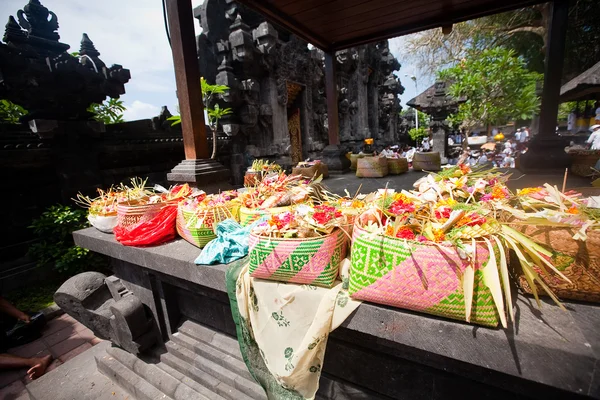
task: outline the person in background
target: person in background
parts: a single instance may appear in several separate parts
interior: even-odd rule
[[[600,124],[600,102],[598,101],[596,101],[595,106],[595,122],[596,124]]]
[[[589,148],[593,150],[600,150],[600,124],[597,124],[592,126],[588,129],[592,132],[586,142],[587,143]]]
[[[514,153],[511,153],[507,154],[503,161],[502,166],[504,168],[515,168],[515,158]]]
[[[430,142],[428,137],[426,137],[422,142],[422,147],[424,152],[426,152],[430,151]]]
[[[512,147],[512,142],[509,138],[504,144],[505,149],[511,149]]]
[[[482,151],[481,155],[480,156],[477,160],[477,165],[484,165],[488,163],[488,158],[486,152]]]
[[[394,152],[391,150],[391,146],[386,146],[384,150],[381,151],[380,156],[384,157],[388,157],[390,158],[394,156]]]
[[[522,127],[522,133],[520,142],[522,143],[526,143],[529,139],[530,135],[529,131],[527,127]]]
[[[576,121],[577,117],[574,109],[569,113],[567,121],[567,129],[569,133],[573,133],[571,132],[575,131],[576,125]],[[597,113],[596,118],[598,118],[598,114]],[[598,112],[598,111],[599,110],[595,111]]]

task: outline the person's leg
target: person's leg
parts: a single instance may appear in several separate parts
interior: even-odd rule
[[[49,355],[37,358],[26,358],[8,354],[0,354],[0,369],[10,369],[29,368],[27,372],[30,379],[36,379],[43,375],[52,361],[52,357]]]
[[[0,296],[0,312],[4,313],[16,319],[26,322],[30,322],[30,316],[27,314],[19,310],[6,300]]]

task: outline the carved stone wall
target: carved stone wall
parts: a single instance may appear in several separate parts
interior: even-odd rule
[[[219,101],[224,106],[232,108],[234,112],[223,121],[223,131],[232,137],[233,159],[238,160],[259,157],[276,159],[285,165],[291,163],[291,144],[288,129],[288,116],[300,109],[302,151],[303,157],[317,157],[328,144],[327,115],[324,76],[324,56],[322,51],[310,47],[306,42],[266,22],[262,16],[230,0],[205,0],[204,4],[193,10],[203,30],[197,38],[200,71],[210,83],[227,85],[231,90]],[[338,52],[336,58],[340,127],[340,139],[344,148],[352,148],[368,137],[374,137],[379,145],[398,142],[399,137],[399,116],[400,106],[398,96],[404,89],[393,72],[399,69],[400,65],[390,52],[387,40]],[[241,163],[231,165],[234,182],[243,174],[245,166]],[[288,97],[289,83],[302,88],[293,100]]]

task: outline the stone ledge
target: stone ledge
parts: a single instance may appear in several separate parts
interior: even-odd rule
[[[565,303],[570,312],[564,312],[550,303],[544,303],[541,313],[531,298],[520,295],[515,299],[516,323],[509,329],[490,329],[364,302],[344,323],[339,333],[344,337],[346,330],[350,334],[369,335],[376,345],[389,348],[390,352],[426,365],[446,370],[494,385],[499,383],[490,382],[489,373],[504,375],[506,382],[519,382],[531,390],[532,397],[539,397],[540,384],[547,389],[559,389],[573,394],[586,395],[600,399],[595,367],[600,349],[600,336],[597,331],[600,319],[600,308],[590,304]],[[177,240],[161,246],[146,248],[126,247],[115,241],[113,235],[101,233],[93,227],[73,233],[76,244],[102,254],[220,291],[225,292],[225,279],[226,265],[196,266],[193,262],[201,250],[182,240]]]

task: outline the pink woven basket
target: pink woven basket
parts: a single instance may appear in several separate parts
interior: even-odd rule
[[[158,214],[165,204],[166,203],[143,204],[138,200],[126,202],[117,204],[117,226],[124,228],[137,224],[143,220],[146,221],[151,219]]]

